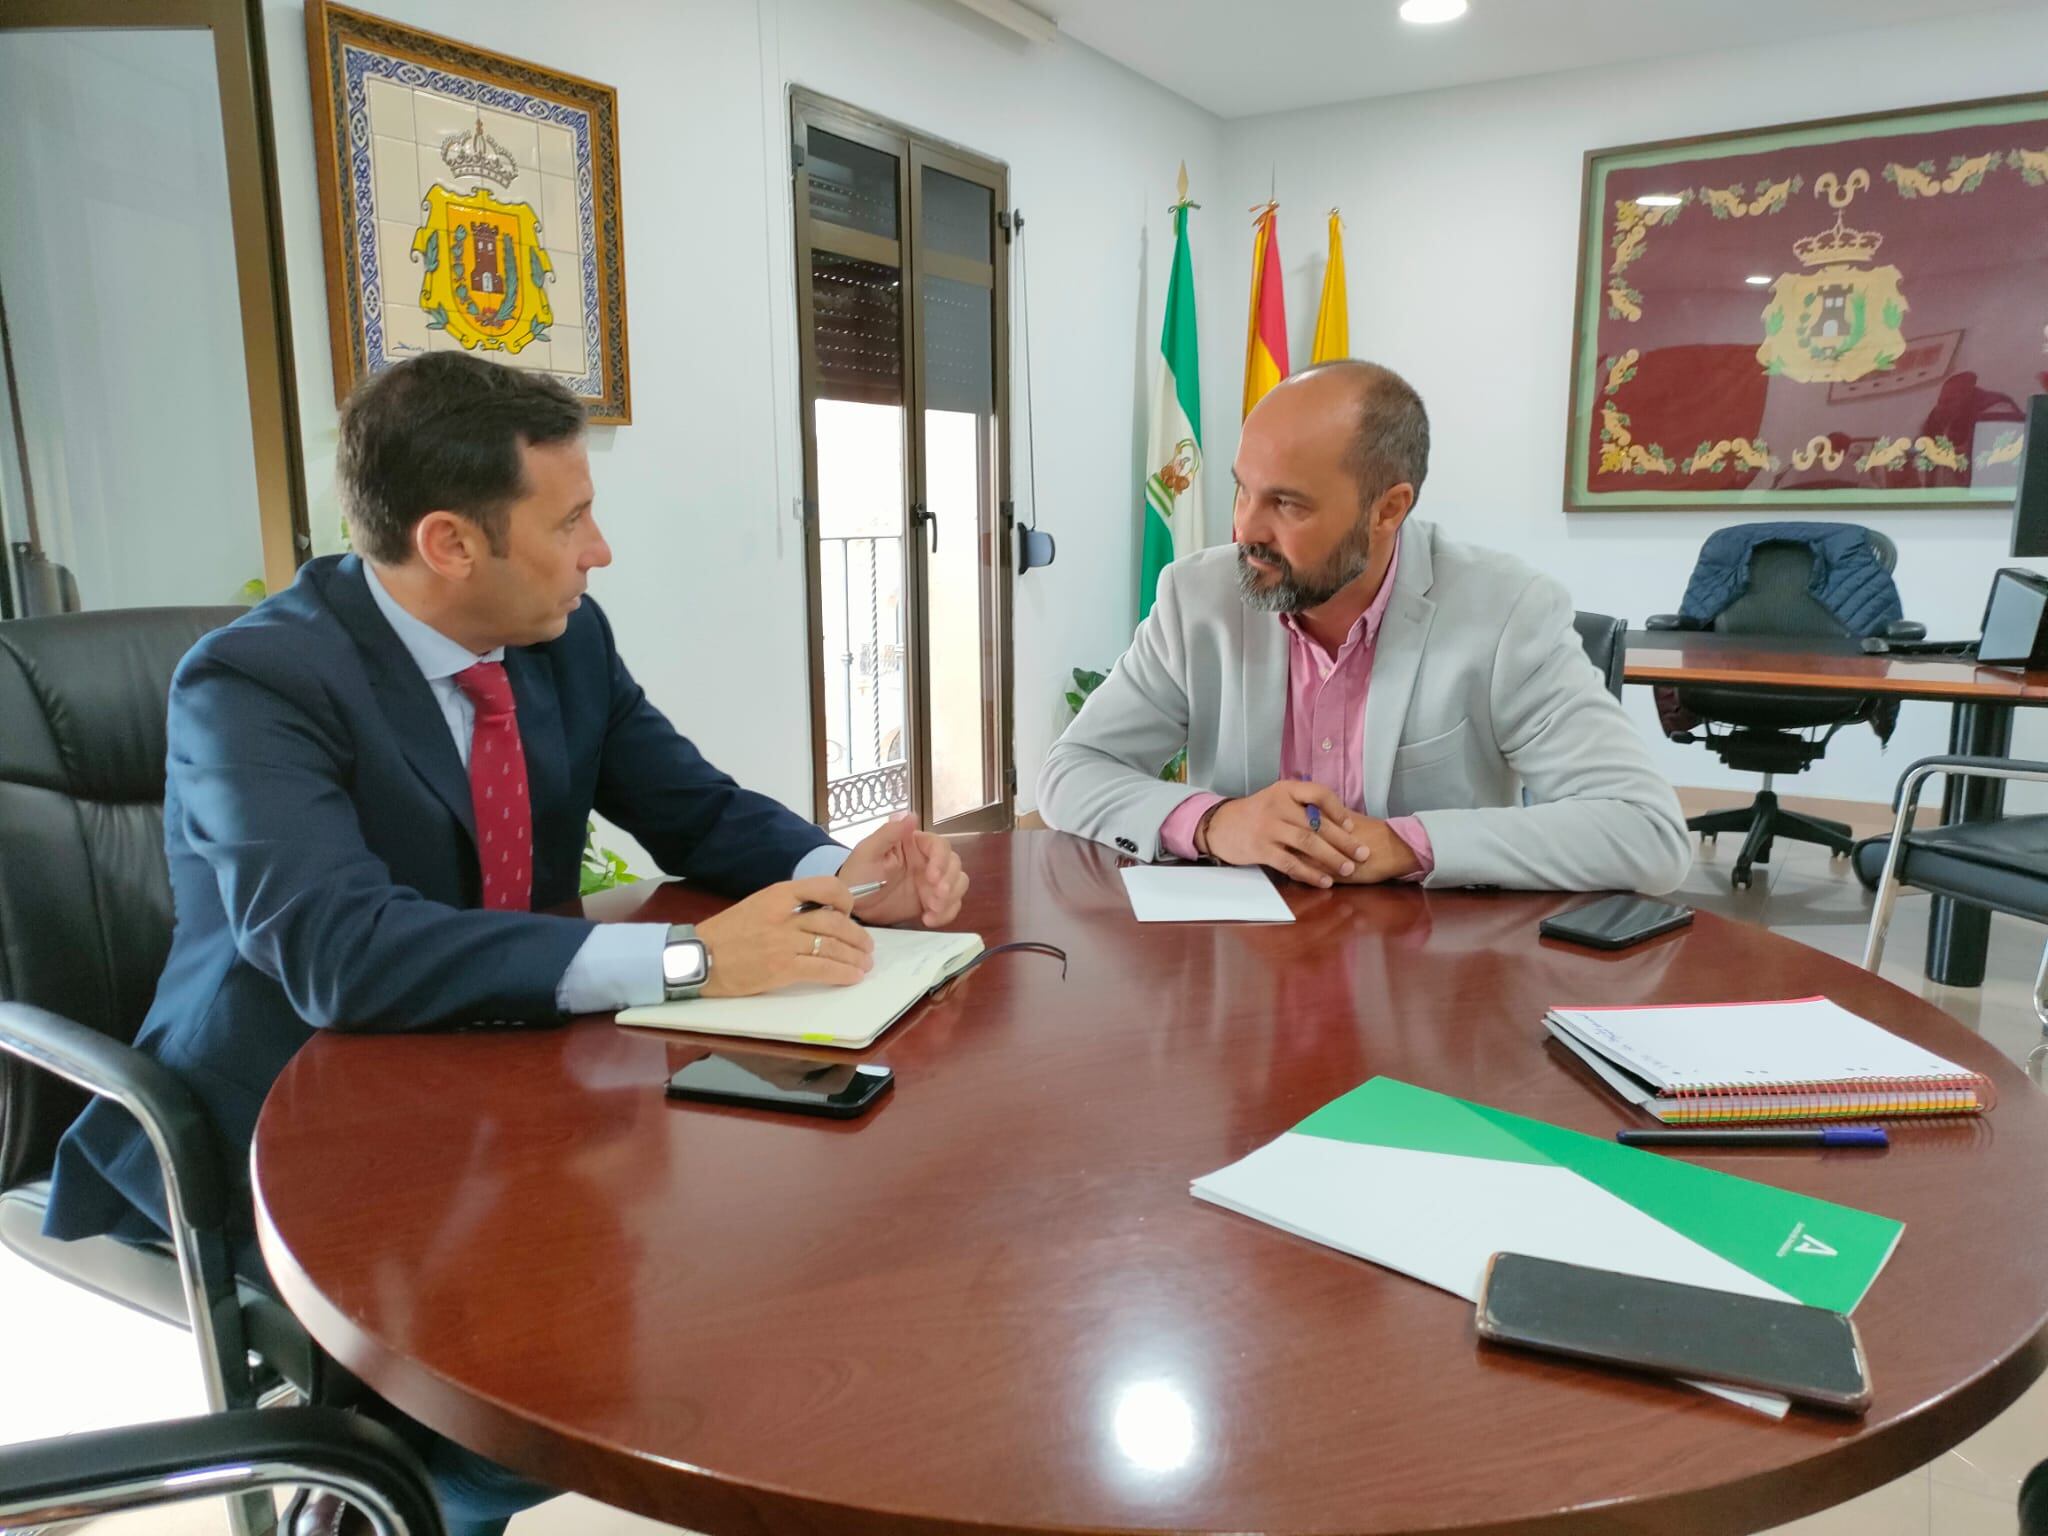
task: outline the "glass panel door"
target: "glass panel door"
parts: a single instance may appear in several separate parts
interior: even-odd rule
[[[1001,174],[920,145],[913,148],[912,248],[919,411],[914,519],[920,526],[924,632],[920,639],[928,702],[927,761],[928,814],[937,831],[987,830],[1010,824],[1005,671],[1008,577],[1003,445],[1000,235],[996,221]]]
[[[853,841],[892,813],[910,807],[937,830],[956,832],[1008,827],[1011,819],[1006,401],[1001,167],[939,147],[851,109],[797,92],[793,111],[816,815],[835,834]]]
[[[814,759],[818,820],[850,842],[913,802],[911,631],[905,533],[910,432],[901,232],[905,168],[900,145],[851,123],[798,118],[798,168],[799,312],[804,375],[807,561],[810,575]]]

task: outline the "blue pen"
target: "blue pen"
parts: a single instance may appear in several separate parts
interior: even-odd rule
[[[1309,826],[1312,832],[1319,832],[1321,825],[1321,815],[1319,807],[1311,803],[1305,807]],[[1301,782],[1311,782],[1311,776],[1304,774],[1298,776]]]
[[[1624,1129],[1616,1133],[1617,1142],[1640,1147],[1733,1146],[1776,1146],[1885,1148],[1890,1144],[1886,1130],[1876,1127],[1767,1128],[1702,1128]]]

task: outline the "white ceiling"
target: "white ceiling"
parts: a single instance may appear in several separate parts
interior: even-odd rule
[[[1415,26],[1398,20],[1398,0],[1028,0],[1072,37],[1222,117],[1232,118],[1627,61],[1696,54],[1776,42],[1808,46],[1815,69],[1827,69],[1826,37],[1840,32],[1984,11],[2038,9],[2040,0],[1473,0],[1465,17],[1439,26]]]

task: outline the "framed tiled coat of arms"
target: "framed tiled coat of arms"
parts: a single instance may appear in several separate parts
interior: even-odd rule
[[[594,423],[631,421],[615,94],[610,88],[317,0],[308,0],[306,19],[337,396],[344,397],[360,380],[412,354],[461,348],[505,364],[552,373],[587,403]]]
[[[2005,99],[1590,152],[1585,160],[1565,498],[1567,511],[1696,508],[1802,509],[2008,505],[2014,497],[2029,395],[2048,390],[2048,96]]]

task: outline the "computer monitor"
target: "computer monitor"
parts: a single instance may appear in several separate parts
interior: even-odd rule
[[[2011,554],[2016,557],[2048,557],[2048,394],[2036,394],[2028,401],[2026,435],[2019,471],[2013,523]]]

